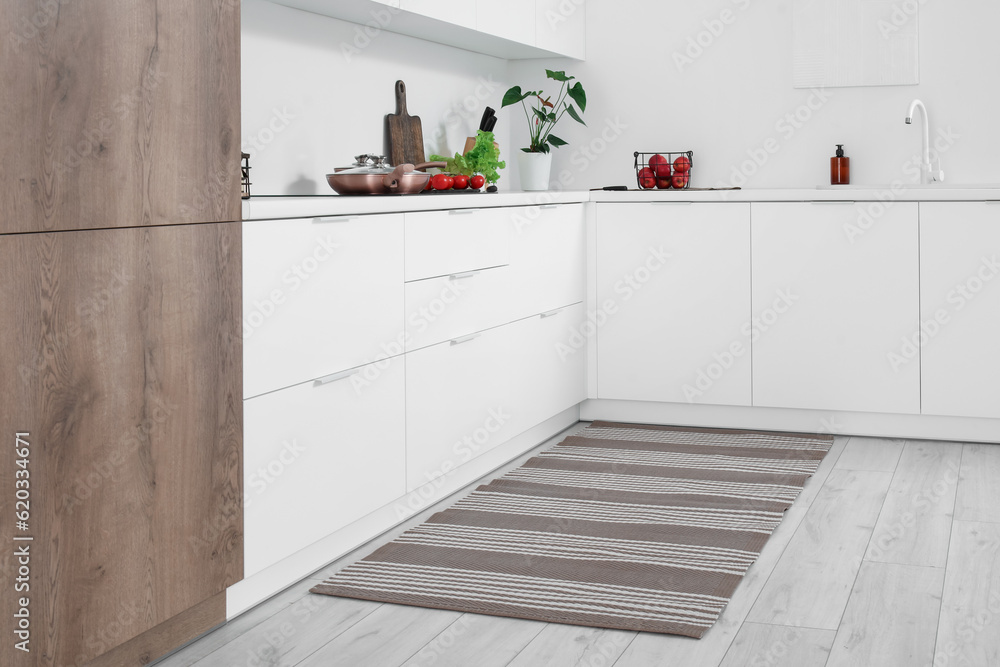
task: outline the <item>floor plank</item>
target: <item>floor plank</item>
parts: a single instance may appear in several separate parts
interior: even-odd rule
[[[404,664],[461,616],[460,612],[429,609],[402,605],[384,604],[300,662],[280,663],[305,667],[396,667]]]
[[[846,438],[835,438],[834,444],[816,472],[806,483],[805,487],[766,544],[757,560],[747,572],[716,624],[699,640],[676,636],[640,632],[616,663],[614,667],[645,667],[649,665],[718,665],[726,654],[758,597],[810,509],[821,493],[848,441]]]
[[[382,607],[381,603],[312,594],[306,596],[286,607],[256,627],[195,663],[196,667],[231,667],[238,664],[295,665],[351,627]]]
[[[792,539],[748,616],[748,620],[760,623],[835,630],[838,626],[892,477],[891,473],[838,469],[832,472]]]
[[[632,632],[550,623],[509,663],[508,667],[570,667],[596,665],[612,665],[619,657],[638,633]]]
[[[546,627],[547,623],[520,619],[465,613],[404,663],[405,667],[429,667],[433,665],[440,667],[465,667],[473,664],[479,667],[505,667]]]
[[[831,630],[822,630],[750,623],[744,623],[720,667],[824,667],[829,657],[836,633]]]
[[[843,469],[873,471],[878,472],[893,472],[901,455],[905,441],[851,436],[847,445],[837,464],[837,468]]]
[[[887,497],[864,559],[872,561],[944,568],[946,564],[961,463],[961,449],[946,443],[923,441],[908,441],[903,449]]]
[[[314,582],[302,581],[250,609],[209,634],[175,652],[157,663],[157,667],[189,667],[208,655],[249,632],[282,610],[310,594],[308,590]]]
[[[827,667],[870,667],[876,665],[931,666],[934,655],[934,641],[944,579],[944,569],[885,563],[865,562],[861,568],[842,622],[839,627]]]
[[[1000,524],[955,521],[953,529],[935,651],[935,666],[970,665],[1000,665]]]
[[[961,521],[986,522],[1000,522],[1000,514],[997,510],[1000,504],[1000,446],[993,444],[966,444],[963,449],[961,476],[956,503],[955,519]]]

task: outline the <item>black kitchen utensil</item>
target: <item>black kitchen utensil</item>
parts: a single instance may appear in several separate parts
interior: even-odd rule
[[[481,130],[486,131],[490,118],[494,117],[495,112],[491,107],[486,107],[483,114],[479,128]]]
[[[489,132],[493,132],[494,129],[497,122],[497,118],[494,114],[487,122],[486,126],[485,131]]]

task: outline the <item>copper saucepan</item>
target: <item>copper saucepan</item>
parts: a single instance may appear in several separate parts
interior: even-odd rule
[[[417,170],[434,167],[445,168],[446,162],[429,162],[416,165],[410,164],[402,164],[395,167],[388,166],[383,156],[361,155],[356,158],[357,162],[352,167],[335,169],[334,174],[327,174],[327,180],[332,189],[342,195],[403,194],[411,194],[420,192],[426,187],[431,175]]]

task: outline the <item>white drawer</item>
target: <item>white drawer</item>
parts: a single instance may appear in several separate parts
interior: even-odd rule
[[[413,350],[505,324],[512,319],[513,299],[509,267],[504,266],[405,283],[405,298],[406,350]]]
[[[584,210],[582,204],[521,207],[511,209],[512,221],[510,266],[513,290],[518,296],[512,319],[536,314],[585,300],[585,283],[586,239]]]
[[[244,397],[251,397],[369,362],[403,341],[403,218],[402,214],[249,222],[243,224],[243,291]]]
[[[484,453],[513,436],[513,414],[510,407],[510,325],[480,333],[470,340],[458,339],[406,354],[406,404],[407,491],[412,490]]]
[[[491,209],[463,209],[405,214],[405,281],[411,281],[509,264],[509,253],[511,213],[509,208]]]
[[[245,576],[250,576],[402,496],[405,491],[404,364],[402,356],[389,361],[360,368],[356,374],[325,383],[307,383],[245,401],[244,486]]]

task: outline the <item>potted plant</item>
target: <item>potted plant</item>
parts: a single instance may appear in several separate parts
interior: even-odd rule
[[[566,141],[553,134],[552,129],[567,112],[576,122],[586,125],[580,114],[585,112],[587,101],[585,90],[579,81],[571,85],[575,77],[566,75],[565,71],[554,71],[546,69],[546,77],[562,84],[554,102],[550,97],[543,97],[542,90],[522,92],[520,85],[510,88],[503,97],[502,108],[521,102],[529,125],[530,144],[518,154],[518,162],[523,190],[548,190],[551,165],[551,148],[566,145]],[[525,102],[533,97],[530,108]]]

